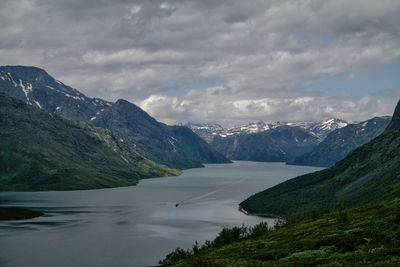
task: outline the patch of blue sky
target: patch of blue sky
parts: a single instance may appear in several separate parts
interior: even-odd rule
[[[311,80],[312,84],[304,89],[308,91],[320,92],[328,96],[351,95],[357,97],[361,97],[367,95],[376,95],[382,97],[389,96],[400,97],[400,61],[398,61],[374,70],[359,72],[347,72],[341,73],[332,77],[302,78],[296,79],[298,82]]]
[[[330,42],[334,40],[334,35],[333,35],[329,33],[321,33],[320,36],[323,40]]]
[[[173,80],[169,81],[165,87],[166,91],[162,93],[163,95],[170,96],[179,96],[183,95],[192,90],[203,90],[210,87],[221,86],[222,86],[227,82],[223,79],[218,77],[211,77],[206,79],[193,81],[189,83],[182,83],[173,81]]]

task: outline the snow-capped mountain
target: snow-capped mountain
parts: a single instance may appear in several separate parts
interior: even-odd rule
[[[320,142],[318,137],[306,130],[296,126],[283,125],[268,130],[250,134],[233,135],[225,137],[215,136],[210,145],[219,152],[231,159],[236,160],[264,161],[269,162],[282,162],[290,160],[300,155],[309,151],[313,148]]]
[[[34,67],[16,66],[0,66],[0,91],[8,95],[23,101],[26,103],[57,114],[77,120],[88,121],[95,119],[106,108],[110,107],[113,103],[100,99],[87,97],[77,90],[64,84],[50,76],[42,69]]]
[[[384,116],[380,117],[376,117],[360,123],[349,124],[344,127],[340,127],[329,133],[329,135],[311,151],[295,158],[290,164],[301,165],[306,165],[324,167],[328,167],[332,166],[337,162],[345,157],[349,152],[362,145],[368,142],[383,132],[391,120],[391,116]],[[344,123],[332,123],[328,119],[326,124],[320,124],[330,127],[342,126]]]
[[[215,130],[213,131],[223,130],[224,128],[220,125],[216,123],[202,123],[198,124],[189,122],[189,123],[186,124],[186,126],[192,129],[201,130]]]
[[[340,119],[336,118],[329,118],[329,119],[316,123],[315,123],[304,128],[306,129],[320,137],[322,139],[323,139],[331,132],[337,129],[339,129],[353,123],[353,122]]]
[[[188,122],[185,126],[189,128],[194,132],[205,140],[209,143],[213,140],[214,136],[219,135],[224,129],[221,125],[214,123],[194,123]]]
[[[282,121],[272,122],[251,122],[245,125],[228,128],[224,128],[218,124],[213,124],[189,123],[185,125],[190,128],[190,129],[210,143],[215,136],[225,137],[248,134],[252,134],[261,132],[276,128],[281,126],[285,126],[300,127],[308,131],[322,140],[331,132],[335,130],[346,126],[352,122],[350,122],[335,118],[330,118],[320,122],[286,122]]]

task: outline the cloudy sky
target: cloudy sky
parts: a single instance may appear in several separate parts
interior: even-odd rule
[[[123,98],[139,105],[157,119],[171,124],[181,122],[218,122],[227,127],[250,121],[285,121],[318,120],[332,116],[353,120],[362,120],[378,115],[391,114],[400,95],[400,1],[314,0],[295,1],[191,0],[152,1],[107,0],[0,0],[0,65],[31,65],[43,68],[57,79],[92,97],[98,97],[113,101]]]

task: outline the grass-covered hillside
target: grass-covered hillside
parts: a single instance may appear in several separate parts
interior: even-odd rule
[[[108,131],[101,128],[94,127],[82,122],[69,120],[27,104],[0,93],[0,191],[45,190],[62,190],[98,188],[133,185],[141,178],[166,176],[179,174],[179,171],[159,165],[143,157],[112,136]]]
[[[393,200],[349,210],[343,209],[321,216],[315,213],[313,217],[307,220],[291,217],[284,223],[278,223],[276,229],[270,229],[264,222],[252,228],[240,227],[235,227],[231,229],[223,229],[216,239],[201,246],[195,244],[191,250],[177,249],[160,262],[161,266],[203,267],[264,266],[400,266],[400,199]]]
[[[331,210],[340,202],[344,201],[351,207],[359,206],[370,203],[400,197],[400,102],[399,102],[390,123],[383,133],[368,143],[354,150],[345,158],[332,167],[321,171],[305,175],[289,180],[274,187],[256,194],[247,199],[240,204],[242,208],[251,213],[256,214],[270,215],[309,214],[315,209],[325,213]]]

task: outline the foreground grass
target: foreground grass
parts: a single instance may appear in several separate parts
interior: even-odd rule
[[[25,208],[19,207],[0,207],[0,221],[7,220],[12,220],[29,219],[41,216],[43,215],[43,213],[39,211],[33,211]]]
[[[252,227],[235,227],[231,229],[224,229],[214,241],[207,242],[201,247],[195,244],[191,250],[177,249],[160,262],[161,266],[318,266],[400,266],[400,198],[354,209],[342,209],[319,217],[318,214],[313,214],[313,219],[301,219],[292,216],[284,223],[279,221],[275,229],[268,228],[265,223]]]

